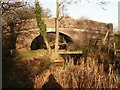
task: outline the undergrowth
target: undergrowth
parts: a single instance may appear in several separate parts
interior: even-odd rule
[[[72,68],[68,68],[63,70],[61,70],[57,68],[53,67],[54,70],[51,71],[51,74],[53,74],[57,82],[58,83],[64,88],[78,88],[76,89],[85,88],[118,88],[118,82],[117,78],[118,79],[117,73],[118,72],[114,71],[114,67],[110,64],[109,65],[108,73],[107,74],[104,70],[104,64],[99,64],[98,61],[93,58],[88,57],[86,62],[83,60],[80,61],[80,65],[74,66]],[[37,88],[41,88],[46,81],[42,80],[43,79],[45,78],[38,77],[40,78],[36,78],[35,81],[36,82],[34,87]],[[41,85],[40,86],[41,81],[43,81],[45,82]]]
[[[81,88],[100,88],[98,89],[104,88],[102,89],[111,88],[117,88],[119,87],[118,78],[118,68],[116,68],[116,66],[114,62],[113,63],[109,62],[111,61],[108,55],[109,55],[109,53],[104,51],[105,49],[103,51],[99,49],[95,50],[89,50],[89,53],[88,51],[86,59],[82,58],[80,60],[79,65],[73,66],[69,68],[66,68],[62,70],[56,67],[50,68],[51,73],[54,77],[57,83],[63,88],[77,88],[79,90]],[[38,76],[40,77],[35,78],[34,87],[37,88],[41,88],[47,81],[39,75]],[[43,81],[42,83],[41,85],[41,81]],[[47,79],[50,84],[49,80]]]
[[[43,70],[49,69],[50,65],[51,67],[51,62],[49,58],[48,58],[45,50],[37,50],[35,51],[14,51],[12,55],[12,56],[9,57],[5,56],[8,58],[3,58],[3,67],[2,65],[3,69],[3,88],[33,88],[34,84],[33,86],[33,79],[38,75],[42,74],[45,71]]]

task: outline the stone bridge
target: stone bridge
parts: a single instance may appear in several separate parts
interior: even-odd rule
[[[80,47],[85,46],[91,45],[95,45],[98,40],[102,40],[104,37],[107,31],[110,30],[110,36],[113,36],[112,31],[113,27],[112,29],[110,25],[109,27],[109,24],[98,24],[98,23],[96,24],[92,24],[95,23],[97,22],[93,22],[93,20],[91,25],[91,22],[86,21],[86,23],[84,22],[79,22],[79,23],[77,22],[80,26],[76,26],[76,22],[74,19],[74,21],[70,21],[71,23],[64,22],[66,23],[64,23],[64,27],[60,25],[59,30],[60,33],[60,37],[63,37],[67,43],[71,42]],[[20,25],[22,26],[19,31],[15,31],[16,38],[15,41],[15,48],[18,49],[23,49],[21,48],[29,49],[29,50],[35,47],[39,47],[43,45],[41,44],[44,44],[44,42],[41,36],[35,20],[29,21],[25,20],[27,21],[25,21]],[[49,37],[49,35],[54,39],[55,39],[55,27],[54,29],[55,24],[53,19],[51,20],[51,19],[44,22],[47,24],[47,31]],[[50,27],[50,25],[52,22],[53,24]],[[50,35],[54,34],[53,36]],[[90,27],[92,28],[89,28]]]
[[[82,29],[68,28],[70,29],[66,28],[59,28],[60,37],[61,36],[67,37],[65,39],[67,43],[68,39],[72,41],[75,44],[80,46],[80,47],[84,46],[93,45],[95,44],[97,40],[103,39],[104,35],[105,37],[106,32],[94,31],[90,31]],[[34,29],[32,29],[19,32],[18,36],[17,34],[16,43],[16,49],[27,48],[25,49],[30,49],[34,46],[32,45],[35,44],[39,47],[39,45],[43,44],[44,43],[42,38],[41,36],[38,28]],[[47,28],[47,32],[48,34],[53,33],[55,34],[55,29],[53,28]],[[41,44],[39,44],[40,42]]]

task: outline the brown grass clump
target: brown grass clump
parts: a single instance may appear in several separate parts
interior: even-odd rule
[[[83,60],[80,61],[80,65],[74,66],[72,68],[68,69],[61,70],[57,68],[53,67],[52,71],[49,73],[53,74],[56,80],[62,87],[63,88],[118,88],[118,82],[117,78],[118,80],[117,74],[118,73],[114,72],[113,67],[110,63],[109,65],[109,69],[107,74],[104,70],[104,64],[98,64],[98,60],[93,59],[95,58],[88,57],[86,61],[86,62]],[[37,83],[40,83],[41,82],[43,78],[37,78],[35,81],[37,80]],[[44,84],[43,83],[40,85],[34,87],[37,88],[42,88],[40,87]],[[45,83],[49,80],[45,81],[43,82]]]
[[[64,80],[62,80],[62,78],[57,81],[62,81],[60,80],[64,81],[65,82],[61,82],[61,85],[66,88],[117,88],[117,78],[115,74],[112,69],[112,68],[111,64],[109,67],[109,71],[108,75],[104,70],[104,68],[103,64],[99,65],[94,59],[90,58],[89,57],[85,63],[84,60],[81,60],[81,62],[80,66],[77,66],[73,68],[67,72],[65,72],[61,74],[62,77],[65,77]],[[64,75],[66,76],[62,76],[62,75]]]

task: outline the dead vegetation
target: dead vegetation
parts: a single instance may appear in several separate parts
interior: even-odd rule
[[[80,64],[75,66],[73,66],[70,68],[66,68],[66,69],[55,67],[51,67],[49,71],[48,70],[47,73],[50,72],[47,75],[47,78],[45,74],[41,74],[43,75],[39,75],[35,78],[34,87],[35,88],[42,88],[43,85],[47,82],[47,83],[51,81],[48,80],[48,76],[52,74],[54,77],[57,83],[63,87],[61,88],[79,88],[77,89],[82,88],[118,88],[118,70],[115,69],[115,64],[112,64],[108,62],[104,62],[104,63],[99,61],[98,58],[94,57],[94,56],[96,56],[94,52],[94,54],[90,52],[87,57],[86,61],[83,59],[80,60]],[[90,55],[95,55],[93,56],[92,56]],[[44,76],[44,75],[45,75],[45,79]],[[50,88],[49,86],[48,88]]]
[[[59,81],[58,79],[59,83],[63,86],[61,87],[68,88],[117,88],[117,78],[115,74],[114,75],[113,70],[110,69],[112,68],[110,65],[109,69],[109,73],[107,75],[104,70],[104,66],[103,64],[99,65],[98,65],[97,61],[96,63],[95,60],[91,58],[88,58],[86,62],[85,62],[82,60],[80,65],[75,67],[71,69],[66,72],[61,73],[60,77],[59,75]]]
[[[70,69],[61,70],[57,68],[56,67],[56,71],[55,69],[53,73],[51,70],[51,72],[54,76],[57,82],[64,88],[118,88],[117,73],[114,72],[113,67],[112,65],[109,65],[109,71],[107,74],[104,70],[104,65],[102,64],[98,64],[97,60],[95,61],[94,59],[90,58],[89,57],[85,63],[84,60],[81,60],[81,64],[79,66],[75,66]],[[36,76],[34,87],[37,88],[41,88],[43,84],[47,82],[47,80],[45,81],[44,77],[42,78],[38,76],[37,78]],[[44,81],[44,83],[42,82],[40,81]],[[50,76],[50,73],[49,74]]]
[[[49,58],[47,57],[48,55],[45,50],[28,51],[21,51],[11,58],[4,59],[3,62],[3,86],[4,88],[8,87],[8,88],[12,87],[17,88],[15,87],[28,88],[42,88],[46,83],[51,85],[51,82],[49,82],[49,76],[53,75],[52,76],[55,78],[51,80],[53,80],[63,88],[78,88],[76,89],[83,88],[119,88],[118,83],[118,73],[120,62],[114,63],[108,62],[109,58],[107,58],[108,54],[105,55],[103,51],[99,49],[95,50],[89,50],[89,52],[87,54],[87,58],[81,58],[79,64],[80,65],[73,65],[64,69],[63,70],[63,65],[59,66],[55,66],[54,64],[51,64]],[[116,68],[116,65],[118,65],[118,68]],[[102,59],[106,59],[105,61]]]
[[[47,58],[47,54],[45,50],[28,51],[23,50],[21,51],[22,50],[14,52],[13,51],[13,55],[10,56],[6,55],[7,57],[4,56],[3,61],[3,67],[2,65],[3,71],[3,86],[1,87],[6,88],[33,88],[33,81],[36,76],[42,74],[44,70],[49,68],[51,64],[51,63],[48,57]]]

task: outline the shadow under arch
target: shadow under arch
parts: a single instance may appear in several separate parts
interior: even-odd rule
[[[38,36],[32,41],[31,46],[31,50],[44,49],[46,49],[46,46],[42,36],[40,35]],[[64,40],[66,43],[73,43],[73,39],[72,41],[71,37],[69,37],[69,36],[64,34],[60,32],[59,35],[60,35],[59,38],[60,36],[59,42],[63,43]],[[56,33],[54,32],[47,32],[48,43],[49,42],[55,42]]]

